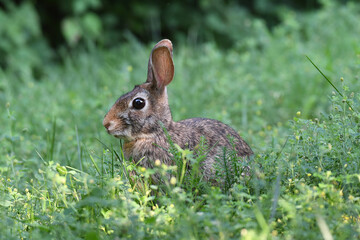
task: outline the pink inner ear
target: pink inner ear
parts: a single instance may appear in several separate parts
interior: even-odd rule
[[[152,66],[156,81],[159,89],[161,89],[166,86],[172,81],[174,74],[174,67],[170,50],[165,46],[162,46],[155,49],[154,50],[152,54]]]

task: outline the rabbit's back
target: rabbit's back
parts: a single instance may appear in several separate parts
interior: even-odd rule
[[[251,149],[248,145],[239,135],[234,129],[223,123],[219,121],[213,119],[201,118],[191,118],[174,123],[175,126],[170,126],[169,131],[170,135],[175,143],[177,143],[182,147],[188,148],[192,150],[199,144],[201,137],[205,137],[208,147],[211,148],[215,147],[217,148],[222,147],[230,148],[235,147],[239,156],[246,156],[254,154]],[[230,143],[231,138],[234,142]]]

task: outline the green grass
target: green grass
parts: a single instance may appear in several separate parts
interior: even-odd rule
[[[102,125],[103,116],[117,98],[145,80],[147,60],[152,46],[144,46],[135,41],[107,51],[93,48],[64,55],[62,65],[44,65],[42,76],[36,77],[26,70],[0,70],[0,199],[0,239],[113,239],[120,238],[143,239],[329,239],[356,239],[360,237],[359,198],[360,186],[359,81],[360,27],[357,23],[359,6],[352,4],[345,7],[330,6],[305,16],[286,11],[282,24],[269,33],[261,22],[252,23],[258,34],[227,51],[221,50],[213,44],[193,45],[174,43],[175,78],[169,87],[169,99],[174,119],[179,120],[191,117],[206,117],[215,118],[233,126],[244,137],[255,152],[249,176],[237,178],[233,187],[225,191],[203,184],[195,172],[185,176],[175,167],[157,166],[153,169],[144,169],[133,165],[123,158],[119,141],[107,134]],[[176,178],[158,186],[149,184],[149,177],[155,173],[164,176],[172,172]],[[338,89],[339,94],[332,87],[304,56],[308,55]],[[184,155],[192,156],[190,152],[174,148],[176,158],[181,161]],[[130,170],[138,171],[137,185],[128,179]],[[354,108],[351,112],[348,103]]]

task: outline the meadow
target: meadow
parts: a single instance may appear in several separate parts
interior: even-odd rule
[[[82,49],[63,53],[59,64],[42,64],[40,73],[34,73],[25,65],[18,66],[23,58],[18,56],[13,68],[0,69],[0,213],[0,239],[270,239],[360,239],[360,80],[360,27],[359,23],[360,5],[351,3],[339,6],[331,2],[319,10],[304,14],[284,10],[281,23],[270,31],[261,20],[249,21],[254,32],[232,47],[225,50],[213,43],[174,42],[175,79],[168,87],[169,101],[174,120],[196,117],[214,118],[231,125],[247,141],[254,151],[249,175],[233,178],[231,188],[220,189],[199,181],[198,174],[189,172],[185,180],[176,167],[158,165],[153,169],[142,168],[124,158],[121,149],[122,142],[107,134],[102,124],[104,115],[117,98],[146,80],[147,61],[152,45],[144,45],[129,35],[128,41],[110,49],[99,48],[90,43]],[[157,186],[148,181],[154,173],[165,176],[170,173],[175,177]],[[195,158],[185,149],[175,149],[175,158]],[[129,171],[137,171],[137,185],[129,177]],[[307,55],[328,78],[323,76],[309,60]]]

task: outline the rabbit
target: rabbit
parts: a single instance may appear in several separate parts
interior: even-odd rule
[[[140,85],[136,85],[133,90],[125,94],[118,99],[105,116],[103,124],[109,134],[124,140],[123,152],[126,158],[137,162],[141,160],[139,164],[144,167],[149,168],[153,168],[157,159],[167,165],[174,165],[171,155],[168,150],[170,146],[167,135],[171,136],[171,140],[183,149],[195,150],[199,143],[202,137],[206,139],[206,144],[209,150],[206,157],[200,168],[204,179],[208,181],[213,182],[215,178],[215,170],[214,165],[219,154],[223,154],[224,147],[228,149],[235,147],[238,157],[241,157],[245,161],[254,153],[246,142],[240,137],[236,131],[227,125],[217,120],[202,118],[194,118],[183,120],[177,122],[173,121],[168,102],[167,87],[174,78],[173,50],[172,41],[165,39],[157,43],[152,50],[150,56],[148,63],[147,81]],[[231,143],[229,136],[233,139]]]

